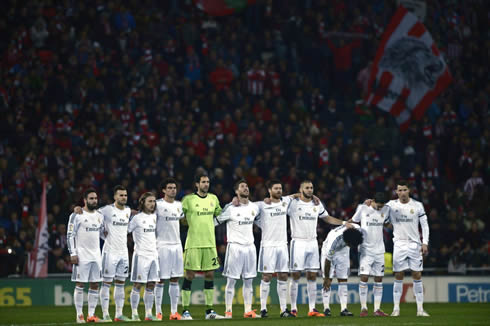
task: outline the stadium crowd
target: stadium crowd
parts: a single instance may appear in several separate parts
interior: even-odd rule
[[[193,190],[192,178],[197,168],[205,169],[211,177],[211,189],[224,205],[232,199],[234,181],[245,177],[255,200],[266,198],[265,180],[281,178],[286,193],[296,192],[303,177],[314,181],[315,191],[331,215],[349,219],[360,202],[381,190],[393,195],[396,179],[410,179],[413,198],[422,201],[428,214],[431,233],[430,253],[424,265],[463,274],[467,267],[489,267],[490,235],[488,200],[490,167],[490,123],[488,101],[490,86],[486,66],[490,51],[486,21],[490,13],[487,1],[427,1],[426,25],[446,58],[454,80],[448,89],[432,104],[421,121],[412,121],[408,131],[402,134],[390,116],[375,108],[365,108],[358,101],[365,93],[372,59],[383,30],[396,9],[396,1],[290,1],[263,0],[244,9],[241,13],[223,17],[212,17],[199,10],[191,1],[137,1],[11,0],[0,3],[3,14],[0,18],[0,245],[2,275],[25,272],[25,255],[33,248],[43,178],[48,179],[48,220],[50,232],[49,273],[70,272],[65,225],[74,205],[81,203],[82,192],[89,187],[96,187],[102,204],[111,202],[111,188],[118,183],[129,189],[128,203],[136,209],[138,196],[147,191],[157,190],[159,182],[170,175],[179,181],[179,198]],[[225,230],[217,228],[218,249],[224,254]],[[318,230],[319,244],[325,239],[330,227],[321,222]],[[386,250],[392,249],[390,229],[385,229]]]

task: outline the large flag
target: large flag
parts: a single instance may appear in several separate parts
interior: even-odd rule
[[[47,277],[48,265],[48,255],[49,245],[48,243],[49,237],[47,221],[47,213],[46,190],[46,180],[44,180],[42,185],[41,206],[39,216],[36,235],[34,248],[29,256],[28,267],[28,276],[36,278]]]
[[[366,104],[376,106],[383,110],[391,113],[395,118],[401,130],[406,130],[412,118],[419,120],[436,97],[448,86],[452,79],[448,68],[434,42],[433,38],[422,23],[404,7],[400,6],[383,35],[376,54],[368,86],[368,94],[366,98]]]
[[[230,15],[242,10],[248,5],[252,4],[256,2],[256,0],[194,0],[197,7],[212,16],[223,16]]]

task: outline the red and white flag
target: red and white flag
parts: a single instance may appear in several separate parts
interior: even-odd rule
[[[366,104],[376,106],[383,110],[391,113],[395,118],[402,131],[408,127],[412,118],[419,120],[436,97],[448,86],[452,79],[449,70],[432,37],[425,27],[414,14],[410,13],[406,8],[400,6],[384,33],[377,51],[367,90]]]
[[[36,278],[47,277],[48,267],[48,259],[49,243],[48,245],[49,235],[47,221],[47,213],[46,190],[46,180],[44,180],[42,186],[41,205],[36,235],[35,244],[33,249],[29,256],[28,267],[28,276]]]

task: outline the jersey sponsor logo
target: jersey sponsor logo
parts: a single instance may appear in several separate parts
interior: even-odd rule
[[[373,221],[369,221],[365,224],[369,227],[372,227],[383,226],[384,223],[382,222],[377,221],[379,220],[374,219]]]
[[[113,224],[115,226],[127,226],[128,224],[128,222],[123,219],[119,219],[119,221],[113,221],[112,225]]]
[[[150,225],[149,224],[149,228],[143,228],[143,232],[153,232],[154,234],[155,230],[154,226]]]
[[[100,229],[100,227],[94,224],[92,224],[92,227],[86,227],[86,232],[98,232]]]
[[[248,225],[253,224],[253,220],[249,219],[251,218],[246,217],[244,219],[246,220],[242,221],[239,221],[238,224],[241,225]]]
[[[299,220],[315,220],[316,218],[316,216],[312,216],[310,213],[306,212],[304,216],[299,215],[301,216],[299,216]]]
[[[171,217],[166,217],[165,220],[168,221],[175,221],[179,220],[179,217],[176,217],[175,213],[174,215],[173,213]]]
[[[405,215],[401,215],[400,217],[395,218],[396,222],[399,223],[411,223],[413,222],[413,218],[407,218],[409,217]]]
[[[412,208],[410,211],[411,214],[414,214],[414,210]]]

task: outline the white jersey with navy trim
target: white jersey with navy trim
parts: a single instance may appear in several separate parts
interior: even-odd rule
[[[427,217],[422,203],[411,198],[407,203],[403,203],[398,199],[389,201],[386,205],[390,207],[390,221],[393,226],[394,242],[404,241],[405,242],[413,242],[421,244],[419,228],[419,223],[422,230],[422,244],[428,244],[429,240],[429,229]]]
[[[156,213],[157,217],[156,232],[157,243],[158,247],[164,246],[166,245],[181,244],[180,233],[180,221],[184,216],[182,208],[182,203],[179,201],[173,201],[171,204],[163,199],[158,199],[156,202]]]
[[[288,210],[288,216],[290,217],[291,231],[291,235],[292,239],[313,240],[317,239],[317,228],[318,218],[326,217],[329,215],[322,203],[315,205],[312,201],[306,202],[298,198],[291,200]]]
[[[339,226],[329,232],[327,236],[322,245],[322,254],[330,261],[331,261],[335,253],[343,249],[347,246],[343,238],[343,234],[348,228],[345,226]],[[359,229],[360,225],[352,224],[354,228]],[[365,235],[363,231],[363,238]]]
[[[80,214],[72,213],[70,216],[67,230],[68,248],[71,256],[78,256],[79,261],[101,261],[100,238],[101,232],[103,232],[103,215],[96,211],[90,212],[84,211]]]
[[[127,254],[128,251],[127,246],[127,240],[128,226],[131,214],[131,209],[126,206],[122,209],[117,208],[114,203],[103,207],[98,210],[104,216],[104,228],[107,233],[105,237],[105,242],[103,248],[103,252],[114,253]]]
[[[156,237],[155,233],[156,229],[156,218],[157,218],[155,213],[148,214],[141,212],[132,217],[129,223],[128,232],[133,234],[133,239],[135,244],[134,249],[134,254],[150,257],[158,257],[157,252]]]
[[[254,244],[253,227],[254,222],[259,213],[259,208],[255,203],[249,202],[246,205],[242,204],[240,206],[236,206],[229,204],[225,207],[221,213],[216,219],[219,224],[226,223],[227,227],[227,243],[236,243],[244,245]]]
[[[287,245],[287,213],[289,205],[291,201],[291,197],[282,197],[280,201],[276,203],[272,202],[268,205],[262,201],[256,203],[259,208],[259,216],[257,217],[256,224],[260,227],[262,232],[261,241],[261,247],[274,247]]]
[[[361,228],[365,231],[363,242],[360,247],[366,254],[383,254],[385,250],[383,235],[383,229],[385,222],[389,221],[390,208],[385,205],[379,210],[377,210],[371,206],[363,205],[359,205],[352,219],[353,222],[360,223]]]

